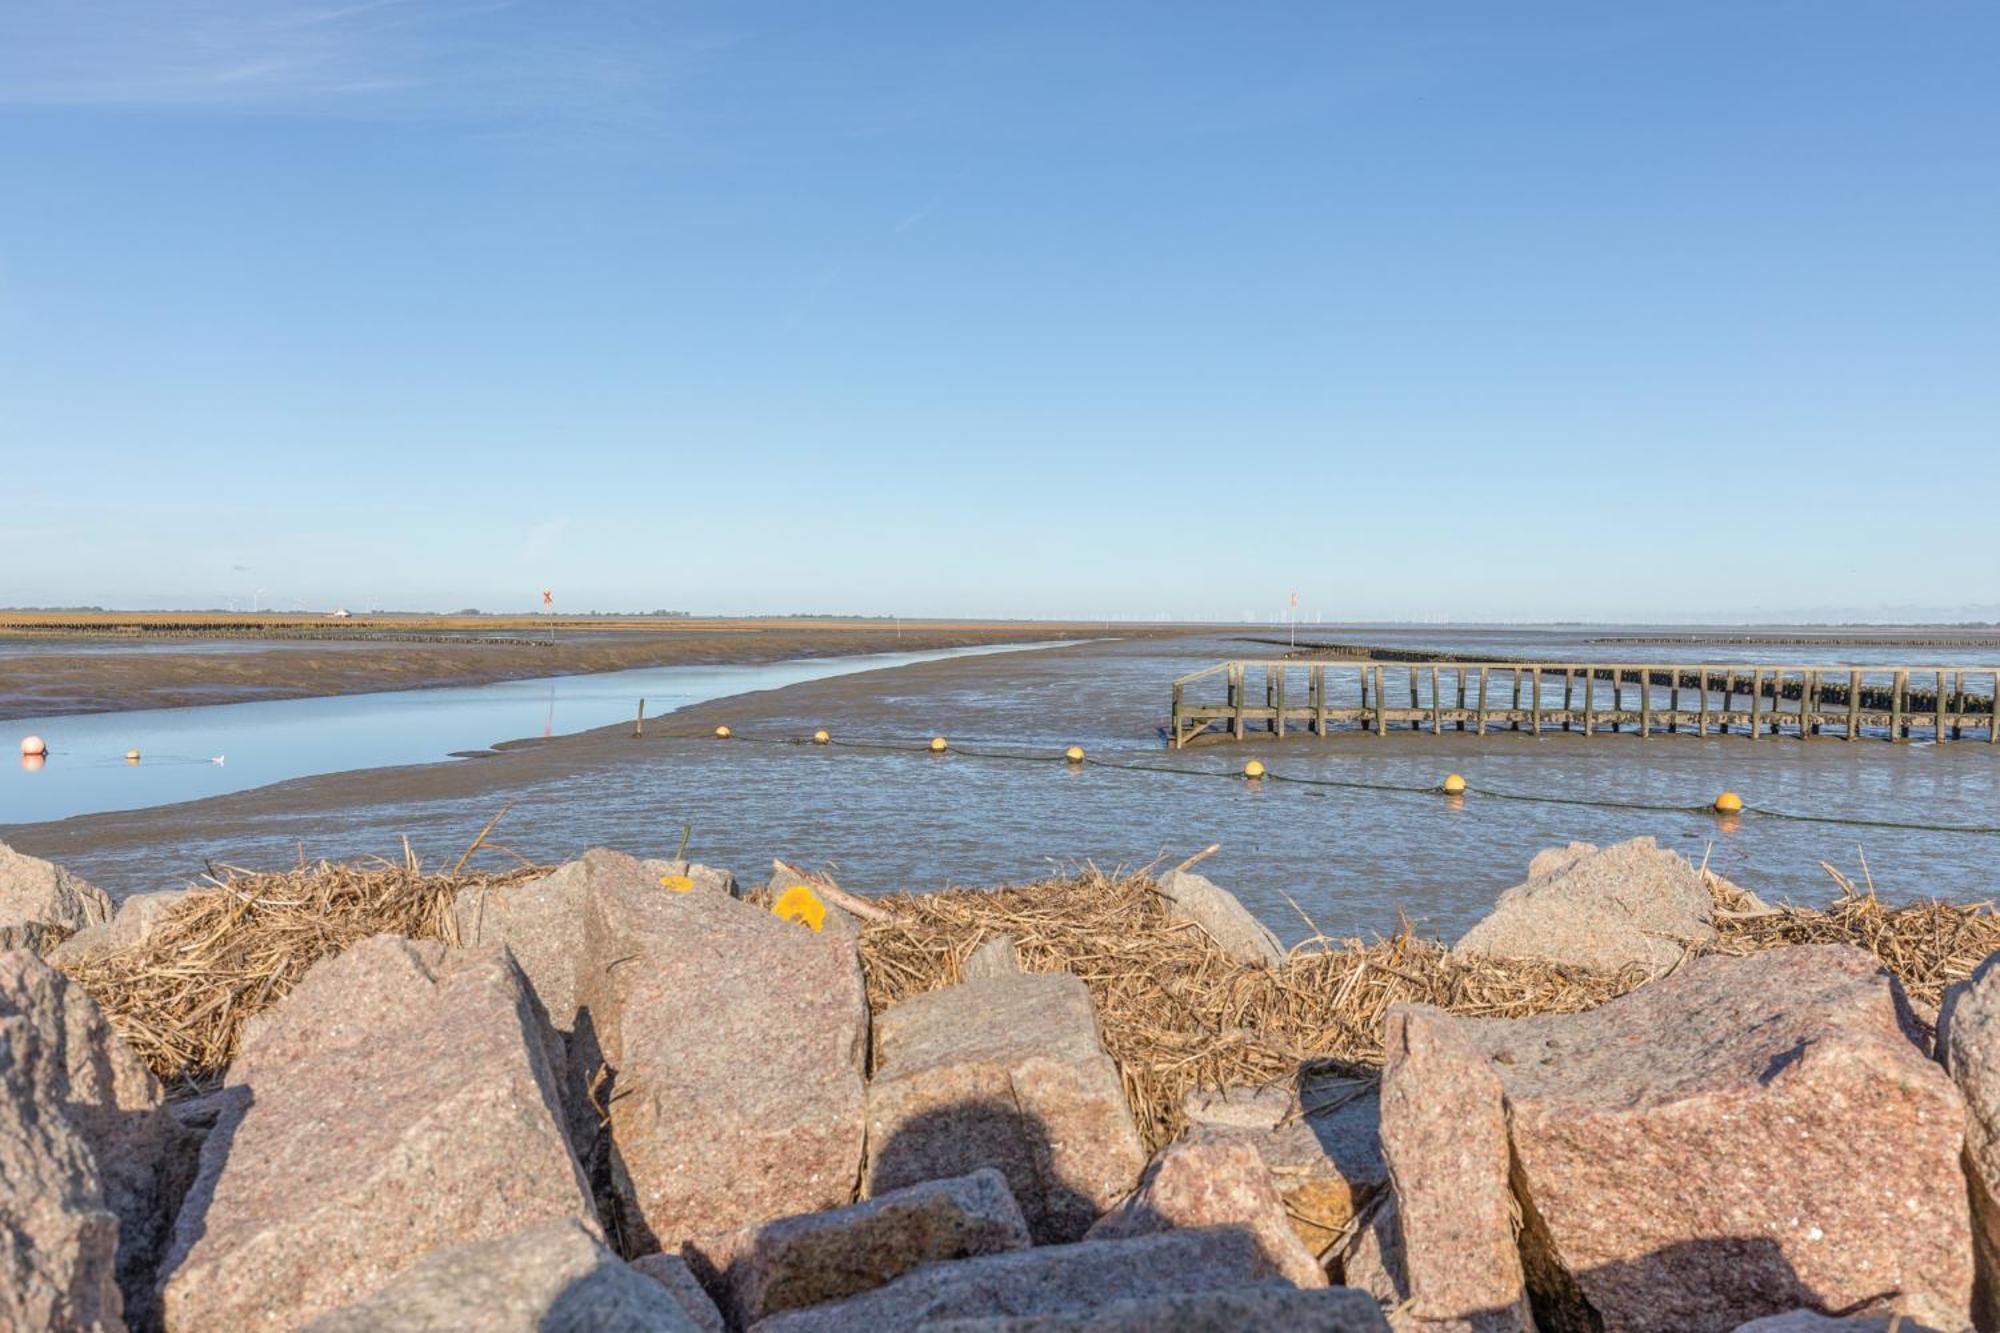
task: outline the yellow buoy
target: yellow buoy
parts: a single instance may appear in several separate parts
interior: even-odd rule
[[[934,736],[929,743],[929,750],[934,753],[945,753],[948,748],[948,741],[943,736]]]
[[[826,916],[826,907],[816,894],[806,885],[794,885],[781,893],[771,908],[773,914],[785,920],[806,925],[816,933],[822,930]]]
[[[694,883],[691,877],[683,875],[665,875],[660,877],[659,882],[661,886],[673,892],[682,893],[693,891]]]
[[[1072,745],[1065,752],[1065,758],[1071,764],[1082,764],[1085,759],[1085,753],[1082,747]]]
[[[1460,795],[1466,791],[1466,781],[1461,775],[1454,773],[1449,775],[1443,780],[1440,790],[1446,795]]]
[[[1741,812],[1743,808],[1743,802],[1740,796],[1732,791],[1725,791],[1716,797],[1712,807],[1715,812],[1723,814],[1732,814]]]
[[[815,744],[824,745],[830,743],[830,735],[828,731],[824,729],[819,729],[813,735],[812,739]]]
[[[733,734],[730,727],[725,724],[716,726],[714,733],[715,737],[719,739],[729,739]]]
[[[128,763],[136,763],[140,762],[141,754],[139,750],[135,749],[131,749],[126,752],[125,757]]]
[[[1252,780],[1259,779],[1265,774],[1265,767],[1260,761],[1252,760],[1245,765],[1243,772],[1245,777]]]

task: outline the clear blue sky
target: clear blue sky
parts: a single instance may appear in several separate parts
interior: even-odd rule
[[[0,0],[0,603],[222,604],[523,608],[549,584],[564,608],[1276,617],[1294,587],[1308,619],[2000,615],[2000,8],[1990,3],[1414,4],[685,4],[662,0]]]

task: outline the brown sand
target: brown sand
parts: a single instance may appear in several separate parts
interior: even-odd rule
[[[658,620],[618,629],[577,622],[558,630],[555,644],[467,639],[456,642],[381,640],[379,622],[364,622],[349,641],[335,635],[324,648],[291,646],[258,651],[65,652],[62,638],[48,640],[49,652],[0,657],[0,720],[460,685],[675,664],[755,663],[797,658],[1158,633],[1160,629],[1052,622],[844,621],[746,620],[687,622],[668,629]],[[437,623],[397,621],[398,633],[446,633],[459,623],[440,617]],[[206,637],[288,638],[281,627],[266,633],[217,632]],[[24,629],[16,622],[0,620],[0,638],[14,623],[17,638],[39,638],[40,630]],[[148,637],[153,630],[118,631],[106,620],[106,638]],[[512,633],[516,626],[495,620],[499,632]],[[168,637],[185,638],[177,619]]]

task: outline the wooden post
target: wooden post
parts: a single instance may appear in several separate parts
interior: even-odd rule
[[[1521,668],[1517,666],[1511,669],[1512,699],[1512,711],[1514,715],[1511,729],[1518,732],[1522,729],[1519,715],[1521,703]]]
[[[1533,734],[1540,737],[1542,730],[1542,692],[1541,667],[1537,666],[1531,670],[1532,701],[1531,705]]]
[[[1173,737],[1173,748],[1177,750],[1183,747],[1183,727],[1184,685],[1178,680],[1172,685],[1172,700],[1171,721]]]
[[[1414,665],[1409,668],[1409,686],[1411,703],[1412,719],[1410,724],[1413,730],[1420,730],[1421,726],[1420,720],[1416,715],[1420,709],[1419,670]]]
[[[1762,669],[1754,666],[1751,683],[1749,736],[1753,740],[1758,739],[1760,732],[1759,712],[1762,689]]]
[[[1483,736],[1487,733],[1487,717],[1488,677],[1490,673],[1490,667],[1482,666],[1478,668],[1477,716],[1476,735]]]
[[[1848,719],[1846,740],[1852,741],[1857,739],[1860,721],[1860,705],[1862,686],[1861,672],[1855,669],[1850,674]]]
[[[1619,713],[1622,708],[1622,670],[1615,667],[1610,671],[1611,701],[1609,711],[1611,730],[1616,733],[1622,730]]]
[[[1384,698],[1382,668],[1378,664],[1374,669],[1374,689],[1376,716],[1375,721],[1375,729],[1378,736],[1386,735],[1386,718],[1384,708]]]
[[[1327,733],[1327,707],[1325,673],[1325,666],[1315,666],[1312,671],[1311,689],[1316,707],[1315,727],[1317,735],[1323,739]],[[1364,674],[1362,689],[1365,707],[1366,682]]]
[[[1456,686],[1456,710],[1458,714],[1456,721],[1456,729],[1461,732],[1465,730],[1466,724],[1463,714],[1467,706],[1467,668],[1462,662],[1454,667]]]
[[[1236,740],[1240,742],[1246,738],[1247,720],[1246,716],[1247,670],[1241,662],[1232,664],[1229,671],[1230,689],[1234,713],[1233,720],[1233,733]]]
[[[1733,685],[1734,681],[1733,668],[1723,671],[1724,697],[1718,734],[1729,735],[1729,714],[1733,709]]]
[[[1965,713],[1965,695],[1964,691],[1965,675],[1964,671],[1957,671],[1954,676],[1953,716],[1952,735],[1953,740],[1962,739],[1962,729]]]
[[[1282,739],[1285,732],[1285,699],[1287,671],[1283,666],[1274,667],[1266,666],[1267,694],[1274,699],[1274,713],[1272,721],[1272,729],[1276,737]]]
[[[1708,700],[1710,680],[1708,667],[1701,667],[1700,695],[1698,707],[1697,730],[1698,738],[1705,738],[1707,734],[1708,716]]]
[[[1434,736],[1442,733],[1442,696],[1440,691],[1438,667],[1433,666],[1430,671],[1430,678],[1432,701],[1432,729]]]
[[[1593,719],[1594,685],[1596,674],[1594,667],[1585,666],[1584,671],[1584,681],[1583,733],[1587,738],[1593,735]]]
[[[1808,671],[1803,673],[1802,688],[1802,721],[1801,734],[1803,739],[1818,734],[1818,723],[1814,719],[1818,709],[1819,671]]]
[[[1574,669],[1566,665],[1564,669],[1563,716],[1562,729],[1567,733],[1572,727]]]
[[[1648,739],[1650,732],[1650,703],[1651,669],[1643,667],[1640,670],[1640,739]]]
[[[1892,742],[1900,737],[1907,737],[1907,732],[1904,722],[1905,702],[1908,672],[1903,670],[1897,670],[1892,681],[1892,718],[1890,732],[1890,738]]]
[[[1670,693],[1670,718],[1669,733],[1677,734],[1679,729],[1682,672],[1677,664],[1672,670]]]
[[[638,700],[637,714],[635,718],[635,728],[633,734],[635,738],[642,736],[645,710],[645,701],[643,697]]]
[[[1935,672],[1936,682],[1934,708],[1935,712],[1934,737],[1939,744],[1946,736],[1945,725],[1947,672],[1941,668]]]

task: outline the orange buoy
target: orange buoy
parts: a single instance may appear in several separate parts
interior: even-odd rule
[[[943,736],[934,736],[929,743],[929,748],[932,753],[942,754],[948,750],[948,742]]]
[[[719,739],[729,739],[732,735],[731,727],[724,725],[718,725],[715,729],[714,736]]]
[[[825,745],[830,743],[830,735],[828,731],[822,728],[816,731],[813,735],[812,739],[815,744]]]
[[[809,886],[801,884],[789,887],[778,896],[771,909],[774,914],[785,920],[806,925],[816,933],[822,931],[826,916],[826,906]]]
[[[1740,813],[1743,809],[1743,802],[1741,797],[1732,791],[1724,791],[1715,798],[1712,808],[1718,814],[1733,814]]]
[[[1266,769],[1260,761],[1252,760],[1245,765],[1243,772],[1245,777],[1252,780],[1259,779],[1265,775]]]
[[[1466,781],[1461,775],[1454,773],[1447,776],[1442,783],[1440,789],[1445,795],[1462,795],[1466,790]]]
[[[20,752],[25,756],[44,756],[47,752],[47,747],[42,737],[31,735],[22,739],[20,743]]]

